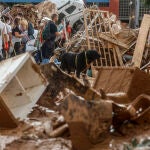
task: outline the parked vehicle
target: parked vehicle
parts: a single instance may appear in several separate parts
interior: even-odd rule
[[[55,3],[58,9],[59,17],[58,24],[60,24],[62,19],[64,19],[64,18],[69,21],[70,21],[70,25],[71,25],[74,31],[76,31],[80,28],[83,23],[83,14],[84,4],[82,0],[49,0],[54,3]]]

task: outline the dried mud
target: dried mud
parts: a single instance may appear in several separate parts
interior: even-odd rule
[[[19,122],[19,126],[17,128],[10,130],[0,130],[0,150],[24,150],[28,149],[35,150],[72,150],[70,149],[77,150],[73,148],[72,147],[71,137],[68,129],[65,132],[59,136],[55,138],[50,137],[48,133],[49,132],[51,132],[51,125],[54,129],[64,124],[65,122],[63,116],[62,116],[56,111],[57,109],[56,105],[55,105],[57,101],[61,100],[64,95],[61,92],[57,98],[52,101],[52,100],[47,97],[49,97],[48,93],[45,92],[44,94],[41,98],[38,103],[33,109],[32,113],[29,114],[27,119]],[[150,137],[150,128],[149,124],[138,124],[134,122],[127,122],[121,126],[120,131],[115,131],[111,132],[109,131],[102,137],[103,139],[101,142],[95,145],[94,144],[90,144],[85,140],[87,139],[81,139],[79,144],[77,145],[82,145],[77,149],[81,150],[85,150],[81,147],[86,147],[86,150],[123,150],[122,146],[124,142],[128,142],[132,139],[136,137],[139,138]],[[80,133],[75,131],[71,134],[73,134]],[[80,135],[75,136],[80,138]],[[46,107],[44,107],[40,105],[44,105]]]

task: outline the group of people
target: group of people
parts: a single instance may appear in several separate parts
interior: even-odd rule
[[[29,40],[34,38],[33,33],[34,35],[34,29],[32,23],[26,20],[22,13],[18,13],[18,14],[14,19],[12,23],[11,24],[10,18],[6,15],[2,15],[0,19],[0,43],[1,59],[5,59],[7,58],[15,55],[20,54],[26,51],[26,44]]]
[[[37,39],[35,43],[36,43],[39,50],[40,56],[42,56],[42,63],[44,64],[49,62],[51,57],[54,55],[54,49],[56,49],[58,47],[63,47],[66,40],[66,36],[68,39],[71,35],[72,30],[69,24],[69,22],[66,22],[66,26],[63,19],[58,27],[57,25],[56,25],[58,21],[58,14],[52,14],[51,19],[45,17],[40,21],[39,26]]]
[[[45,17],[41,20],[39,21],[38,28],[38,33],[36,37],[34,37],[34,33],[35,31],[32,23],[27,20],[23,14],[24,13],[18,13],[18,14],[14,19],[12,23],[10,23],[10,19],[9,17],[5,15],[1,16],[0,21],[0,50],[1,52],[0,57],[3,59],[26,52],[26,45],[28,41],[35,39],[35,43],[34,46],[37,47],[37,52],[38,50],[37,56],[39,56],[42,58],[37,57],[37,61],[41,60],[39,61],[42,63],[47,63],[53,55],[54,54],[54,50],[57,46],[59,47],[63,47],[66,40],[66,37],[70,37],[71,33],[71,28],[68,21],[65,25],[63,19],[59,26],[56,25],[58,20],[58,14],[52,14],[51,19]],[[58,37],[60,38],[56,38],[57,36]],[[57,39],[57,43],[56,40],[56,39]]]

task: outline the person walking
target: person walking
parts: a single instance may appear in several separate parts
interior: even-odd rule
[[[4,59],[3,58],[2,47],[3,49],[2,44],[6,42],[7,38],[7,33],[5,24],[1,21],[1,16],[0,19],[0,60]]]
[[[25,52],[25,46],[22,42],[22,38],[26,36],[25,33],[24,35],[20,28],[21,23],[21,19],[18,17],[16,17],[14,21],[14,27],[12,29],[12,39],[14,46],[14,55],[19,54]]]
[[[12,29],[10,24],[10,20],[8,16],[3,15],[2,18],[3,21],[5,25],[7,34],[6,33],[7,37],[7,41],[6,39],[5,42],[3,44],[3,54],[4,58],[8,58],[9,56],[10,51],[10,47],[13,47],[12,40]]]

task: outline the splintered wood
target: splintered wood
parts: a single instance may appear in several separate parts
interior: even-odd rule
[[[143,19],[139,33],[139,34],[136,45],[132,61],[134,64],[134,66],[139,67],[141,67],[142,60],[144,57],[145,61],[147,58],[148,60],[146,62],[150,61],[150,15],[147,15],[145,14]]]
[[[121,56],[116,52],[116,48],[109,42],[100,38],[99,34],[101,33],[105,34],[109,34],[113,36],[111,28],[111,23],[109,19],[110,18],[109,13],[108,11],[102,11],[89,9],[85,9],[84,14],[85,32],[86,36],[87,46],[85,44],[86,49],[93,49],[98,50],[101,56],[100,61],[99,59],[96,63],[97,66],[118,66],[123,65],[122,60],[122,59],[118,58]]]
[[[34,25],[35,29],[37,26],[38,28],[39,22],[43,17],[47,17],[51,18],[51,16],[53,13],[57,13],[57,9],[55,4],[49,1],[45,1],[43,2],[42,2],[36,5],[30,4],[22,5],[18,4],[13,6],[10,12],[10,14],[12,17],[13,18],[17,16],[19,12],[23,13],[23,16]]]
[[[82,32],[78,32],[72,39],[69,43],[70,48],[71,49],[67,48],[72,51],[72,50],[76,51],[83,50],[92,49],[97,50],[100,54],[101,55],[100,59],[95,62],[94,66],[123,66],[124,64],[123,65],[122,55],[127,51],[133,46],[135,45],[136,38],[136,34],[131,30],[130,32],[126,30],[122,30],[121,28],[120,21],[116,19],[116,15],[112,14],[107,11],[102,11],[98,9],[91,9],[87,8],[83,11],[84,21],[84,26],[85,30]],[[126,34],[123,33],[125,32]]]

